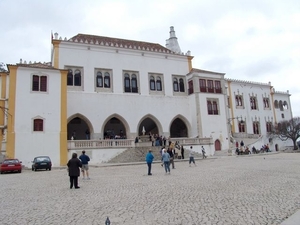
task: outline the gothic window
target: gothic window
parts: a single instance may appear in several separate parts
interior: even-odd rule
[[[266,122],[266,131],[268,132],[272,132],[272,123],[270,122]]]
[[[274,102],[274,106],[276,109],[279,108],[278,100],[275,100]]]
[[[106,88],[110,88],[110,74],[107,72],[105,72],[104,77],[104,87]]]
[[[82,78],[83,80],[82,73],[83,70],[84,69],[76,67],[78,68],[67,67],[66,69],[68,69],[67,80],[67,84],[69,89],[76,90],[82,90]]]
[[[243,106],[243,99],[242,95],[236,95],[235,98],[236,106],[241,106],[239,107]]]
[[[216,99],[207,99],[207,104],[208,114],[211,115],[217,115],[219,114],[218,107],[218,103]]]
[[[162,91],[162,84],[161,77],[159,76],[157,76],[156,83],[157,91]]]
[[[260,133],[259,128],[259,123],[257,122],[253,122],[253,133],[255,134],[259,134]]]
[[[74,86],[81,86],[81,71],[78,69],[75,70],[74,81]]]
[[[173,80],[173,88],[174,92],[178,92],[179,91],[178,80],[179,79],[175,78]]]
[[[279,107],[280,111],[283,111],[283,104],[281,100],[279,102]]]
[[[240,133],[244,133],[245,131],[245,122],[243,121],[239,121],[238,125],[239,131]]]
[[[73,73],[72,69],[70,69],[68,70],[67,79],[67,85],[72,86],[73,86]]]
[[[153,76],[151,76],[150,79],[150,90],[156,90],[155,85],[155,80]]]
[[[134,93],[138,93],[138,75],[137,73],[129,72],[125,72],[124,75],[124,91],[127,92]]]
[[[184,83],[184,81],[181,77],[179,80],[179,91],[181,92],[185,92]]]
[[[257,108],[257,104],[256,97],[250,97],[250,102],[251,110],[256,110]]]
[[[102,73],[98,71],[97,74],[96,79],[96,83],[97,85],[95,86],[99,87],[103,87],[103,78]]]
[[[269,99],[270,98],[265,98],[267,97],[263,98],[264,109],[265,108],[266,109],[270,108]]]

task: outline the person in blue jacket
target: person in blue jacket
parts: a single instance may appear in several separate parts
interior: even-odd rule
[[[150,149],[146,156],[146,161],[148,168],[148,175],[152,175],[151,171],[151,167],[154,157],[152,153],[152,150]]]

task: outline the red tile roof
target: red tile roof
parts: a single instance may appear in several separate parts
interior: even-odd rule
[[[100,36],[91,35],[83,34],[77,34],[77,35],[68,40],[68,41],[75,42],[104,45],[105,46],[129,48],[143,50],[153,51],[171,53],[175,53],[159,44],[139,41],[128,40],[124,39],[115,38]]]
[[[32,63],[26,64],[22,63],[18,63],[15,65],[22,67],[38,68],[45,69],[57,69],[50,65],[52,64],[49,63],[43,63],[37,62],[39,63]]]

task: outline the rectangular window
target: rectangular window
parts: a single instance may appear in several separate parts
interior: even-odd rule
[[[245,131],[245,123],[243,122],[239,122],[238,127],[239,125],[239,131],[240,133],[244,133]]]
[[[193,82],[191,79],[188,83],[189,88],[188,92],[190,93],[188,94],[193,94],[194,93],[193,86]]]
[[[206,87],[206,80],[205,79],[201,79],[199,80],[200,92],[207,92]]]
[[[208,99],[207,102],[208,115],[219,115],[218,106],[218,101],[215,99]]]
[[[32,78],[32,91],[48,92],[47,91],[47,76],[45,76],[33,75]]]
[[[213,80],[207,80],[207,89],[209,93],[214,93],[214,85]]]
[[[221,84],[221,82],[219,81],[215,81],[215,92],[218,93],[222,93]]]
[[[37,131],[43,131],[43,120],[41,119],[35,119],[34,122],[34,129],[32,130]]]

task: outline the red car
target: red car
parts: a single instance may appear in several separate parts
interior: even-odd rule
[[[20,173],[22,172],[22,164],[21,164],[22,162],[17,159],[6,159],[1,163],[0,167],[0,171],[2,175],[5,172],[12,172],[16,171]]]

